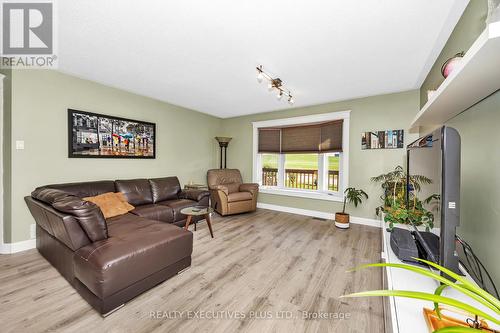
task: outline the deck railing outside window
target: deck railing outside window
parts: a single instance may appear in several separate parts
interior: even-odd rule
[[[289,188],[303,189],[318,190],[318,170],[296,169],[285,169],[285,180],[284,187]],[[262,186],[278,186],[278,169],[274,168],[262,168]],[[333,170],[328,170],[328,191],[338,191],[339,179],[339,171]]]

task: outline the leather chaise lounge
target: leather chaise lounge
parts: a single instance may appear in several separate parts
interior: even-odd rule
[[[179,212],[183,208],[197,205],[208,206],[209,191],[196,190],[182,191],[177,177],[165,177],[167,178],[103,181],[50,185],[38,188],[25,200],[37,224],[37,249],[79,293],[86,301],[102,314],[108,313],[140,294],[175,275],[190,266],[193,243],[192,233],[178,226],[184,226],[186,217]],[[98,205],[81,198],[103,194],[110,192],[123,192],[128,202],[136,208],[127,214],[105,219]]]

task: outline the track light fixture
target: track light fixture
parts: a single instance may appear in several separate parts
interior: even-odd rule
[[[272,78],[268,73],[264,72],[262,65],[256,66],[257,74],[257,80],[260,84],[265,78],[268,82],[268,90],[270,91],[277,90],[277,94],[276,96],[278,100],[282,100],[283,96],[287,96],[287,100],[290,105],[293,105],[295,101],[294,100],[291,91],[285,88],[281,79],[279,78]]]

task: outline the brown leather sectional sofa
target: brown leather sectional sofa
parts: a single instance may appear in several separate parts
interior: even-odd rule
[[[209,192],[200,190],[182,191],[177,176],[164,178],[104,181],[50,185],[38,188],[25,200],[37,224],[37,249],[75,288],[87,302],[102,314],[106,314],[145,291],[175,275],[182,270],[190,266],[193,241],[192,233],[179,227],[185,224],[186,217],[179,212],[182,208],[197,205],[208,206]],[[93,196],[109,192],[122,192],[135,209],[129,213],[105,220],[99,207],[81,198]]]

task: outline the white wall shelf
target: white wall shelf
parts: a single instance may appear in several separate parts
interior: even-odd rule
[[[433,95],[417,114],[411,125],[412,129],[422,126],[432,126],[441,125],[452,118],[496,91],[500,88],[500,22],[490,23],[466,53],[462,60],[455,70],[447,77]]]

